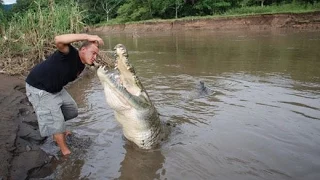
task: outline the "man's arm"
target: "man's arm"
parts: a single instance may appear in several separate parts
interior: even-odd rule
[[[59,35],[55,37],[55,42],[57,49],[61,52],[66,54],[69,52],[69,48],[68,44],[73,43],[71,42],[83,41],[85,40],[97,42],[99,46],[100,44],[102,45],[104,44],[102,39],[98,36],[97,35],[81,34],[62,34],[64,35]]]

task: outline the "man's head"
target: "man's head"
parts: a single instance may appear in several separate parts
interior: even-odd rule
[[[96,42],[86,41],[85,40],[79,49],[79,55],[82,62],[84,64],[92,65],[94,61],[95,61],[97,56],[99,52],[98,43]]]

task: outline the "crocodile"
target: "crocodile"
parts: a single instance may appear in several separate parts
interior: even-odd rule
[[[136,73],[133,66],[129,62],[127,49],[123,44],[117,44],[114,49],[114,53],[116,58],[114,68],[105,67],[100,64],[97,70],[98,77],[103,87],[107,104],[114,110],[115,117],[122,127],[125,138],[132,142],[142,149],[150,149],[156,147],[163,139],[166,135],[165,124],[160,120],[159,115],[147,92]]]

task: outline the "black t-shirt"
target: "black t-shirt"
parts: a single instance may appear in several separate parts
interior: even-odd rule
[[[81,61],[79,55],[78,50],[73,47],[74,46],[69,45],[69,54],[64,54],[58,50],[57,50],[44,61],[35,66],[31,71],[26,80],[27,83],[32,86],[39,89],[44,90],[51,93],[55,93],[61,91],[64,86],[68,83],[76,79],[83,70],[85,66]]]

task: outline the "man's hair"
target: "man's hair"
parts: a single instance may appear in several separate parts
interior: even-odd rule
[[[84,41],[83,42],[80,47],[79,50],[83,49],[82,48],[90,46],[92,44],[96,44],[94,45],[98,44],[97,45],[99,44],[97,42],[87,41],[88,40]],[[97,47],[99,47],[98,45]]]

